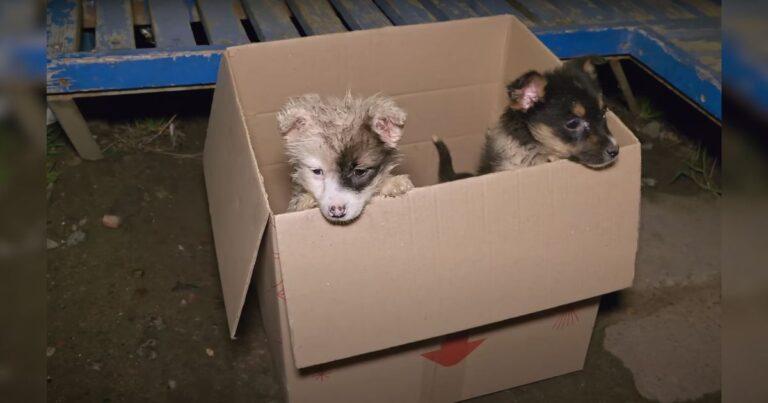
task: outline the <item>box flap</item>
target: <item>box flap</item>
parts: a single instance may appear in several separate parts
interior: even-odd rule
[[[220,67],[205,144],[203,165],[217,258],[230,334],[234,336],[249,285],[258,250],[270,213],[262,178],[252,152],[249,138],[241,111],[233,77],[229,69],[229,57],[225,51]]]
[[[375,199],[358,221],[345,227],[328,224],[316,210],[275,215],[278,247],[295,363],[302,368],[467,329],[589,298],[631,286],[634,273],[639,217],[640,185],[640,146],[629,131],[613,114],[609,114],[609,125],[621,144],[621,158],[612,168],[598,171],[564,160],[511,172],[504,172],[415,189],[400,199]]]

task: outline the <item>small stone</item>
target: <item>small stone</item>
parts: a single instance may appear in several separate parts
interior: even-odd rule
[[[133,270],[132,275],[135,278],[140,279],[138,278],[143,278],[144,274],[144,271],[139,269],[135,269],[137,270]]]
[[[171,379],[172,380],[168,380],[168,385],[169,389],[173,390],[177,387],[177,383],[176,381]]]
[[[155,196],[159,199],[163,199],[167,197],[169,195],[168,192],[163,189],[159,189],[155,191]]]
[[[148,339],[140,345],[136,352],[138,356],[147,358],[153,360],[157,358],[157,352],[154,350],[157,345],[157,339]]]
[[[98,362],[94,362],[91,366],[91,370],[92,369],[96,371],[100,371],[102,368],[102,364]]]
[[[206,353],[209,357],[213,357],[215,353],[214,354],[214,350],[210,348],[206,348]]]
[[[166,326],[162,318],[163,317],[150,317],[150,325],[156,329],[161,330],[165,329]]]
[[[180,251],[184,251],[186,249],[180,244],[178,245],[177,246]]]
[[[81,230],[77,229],[72,233],[68,236],[65,242],[67,246],[74,246],[84,241],[86,237],[86,234]]]
[[[187,303],[186,299],[182,299],[180,302],[181,307],[182,306],[186,306],[187,304]]]
[[[657,180],[653,178],[642,178],[642,182],[644,186],[655,187],[657,183]]]
[[[80,221],[79,219],[78,226],[83,226],[87,223],[88,219],[86,218],[82,218]]]
[[[56,348],[52,346],[48,346],[46,350],[46,356],[49,357],[53,356],[55,354],[56,350]]]
[[[105,214],[102,218],[102,223],[105,227],[115,229],[119,228],[120,225],[122,220],[120,216],[108,214]]]
[[[57,242],[50,239],[47,239],[46,242],[46,246],[47,250],[54,249],[58,247],[59,245]]]

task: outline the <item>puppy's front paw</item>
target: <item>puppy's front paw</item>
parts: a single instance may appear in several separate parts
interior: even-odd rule
[[[385,197],[396,197],[404,194],[414,188],[414,186],[408,176],[409,175],[397,175],[389,178],[385,181],[381,189],[380,194]]]
[[[289,203],[288,211],[300,211],[310,209],[317,207],[317,203],[313,196],[308,193],[300,193],[293,196]]]

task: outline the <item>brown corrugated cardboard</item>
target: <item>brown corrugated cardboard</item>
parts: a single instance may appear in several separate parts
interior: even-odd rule
[[[474,170],[486,129],[493,125],[506,102],[504,83],[529,69],[551,69],[560,63],[516,18],[505,16],[336,34],[228,48],[223,57],[206,143],[204,164],[218,261],[230,330],[234,336],[252,272],[265,326],[280,377],[290,401],[448,401],[468,398],[581,368],[597,309],[597,296],[632,285],[639,213],[640,148],[636,139],[614,114],[609,114],[609,126],[621,147],[620,161],[609,169],[596,171],[568,161],[558,161],[513,172],[504,172],[437,185],[437,156],[429,138],[437,133],[451,148],[457,170]],[[417,188],[398,199],[374,199],[359,220],[348,226],[332,226],[315,210],[285,213],[290,193],[289,172],[274,114],[289,97],[311,92],[339,96],[348,90],[363,97],[380,91],[393,97],[409,114],[401,146],[406,158],[397,171],[410,174]]]

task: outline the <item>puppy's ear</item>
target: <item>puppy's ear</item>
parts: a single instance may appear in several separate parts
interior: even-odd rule
[[[535,105],[535,104],[544,100],[547,81],[545,77],[536,71],[529,71],[518,78],[507,86],[508,95],[510,102],[510,108],[525,112]]]
[[[290,99],[277,114],[278,126],[280,133],[284,136],[294,133],[301,134],[306,133],[309,128],[314,125],[312,109],[321,104],[321,98],[316,94],[308,94],[297,98]]]
[[[599,56],[585,56],[572,59],[564,63],[564,67],[581,71],[589,75],[593,80],[597,80],[598,78],[595,66],[604,64],[608,61],[604,58]]]
[[[369,124],[372,131],[377,134],[382,142],[388,147],[395,148],[402,136],[406,115],[405,111],[396,105],[392,99],[381,96],[375,96],[369,99],[371,103],[368,110]]]

